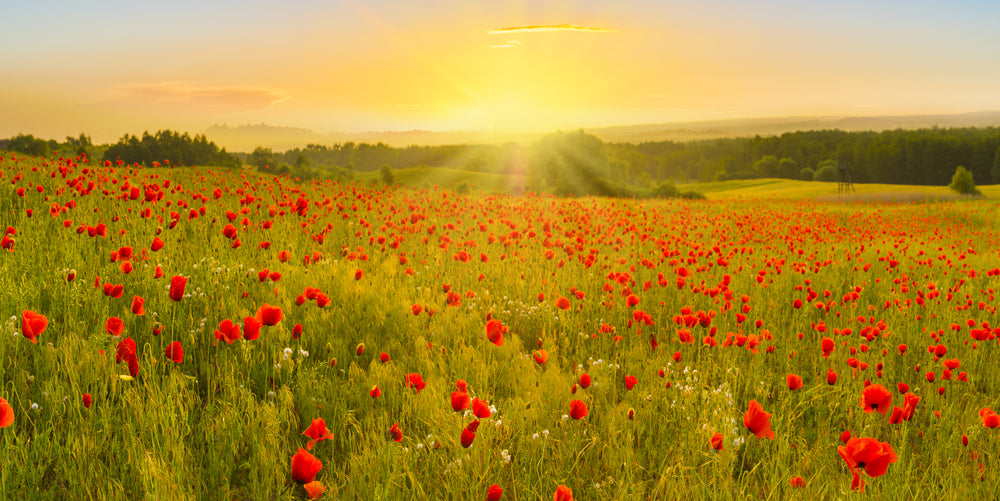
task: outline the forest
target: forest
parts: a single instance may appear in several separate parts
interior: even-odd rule
[[[373,144],[348,142],[329,145],[312,144],[278,153],[262,146],[249,153],[228,153],[203,136],[165,130],[139,137],[127,134],[113,145],[94,146],[86,135],[67,137],[65,143],[22,135],[0,142],[0,148],[43,156],[55,151],[85,153],[95,159],[151,166],[155,162],[174,166],[213,165],[233,168],[243,165],[303,179],[324,178],[350,179],[357,173],[416,167],[441,167],[499,174],[526,175],[528,189],[566,195],[600,194],[614,196],[638,196],[672,183],[702,182],[758,178],[781,178],[820,181],[837,181],[837,165],[846,164],[854,182],[946,186],[958,166],[966,167],[978,184],[1000,184],[1000,128],[994,127],[935,128],[857,132],[822,130],[791,132],[775,136],[759,136],[684,142],[607,143],[583,130],[551,133],[528,145],[517,144],[390,147],[382,143]]]

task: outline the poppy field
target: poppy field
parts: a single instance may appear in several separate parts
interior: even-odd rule
[[[995,202],[984,200],[915,204],[830,203],[813,200],[626,200],[454,192],[445,188],[398,188],[293,179],[209,168],[141,168],[60,157],[37,158],[4,152],[0,164],[2,330],[0,350],[0,497],[43,499],[742,499],[828,498],[931,499],[989,497],[998,482],[999,327],[995,296],[1000,278],[1000,230]]]

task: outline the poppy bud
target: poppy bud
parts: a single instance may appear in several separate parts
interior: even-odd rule
[[[356,355],[360,357],[363,353],[365,348],[364,343],[359,343],[356,348]]]

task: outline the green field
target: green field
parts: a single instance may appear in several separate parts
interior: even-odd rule
[[[577,499],[966,499],[991,498],[999,481],[998,397],[996,288],[1000,288],[1000,225],[993,199],[922,204],[832,203],[818,199],[836,185],[767,180],[681,186],[705,192],[709,200],[560,199],[545,195],[495,193],[507,178],[440,169],[396,171],[401,187],[295,180],[213,169],[126,169],[2,155],[0,207],[7,228],[0,255],[5,335],[0,337],[0,466],[0,499],[302,499],[322,486],[325,499],[483,499],[495,483],[506,499],[550,499],[562,485]],[[309,452],[323,465],[310,471],[299,464],[309,441],[318,438]],[[864,396],[882,385],[892,398],[874,406]],[[861,187],[859,193],[904,193],[910,187]],[[465,180],[477,186],[466,195],[448,188]],[[768,416],[748,414],[755,401]]]

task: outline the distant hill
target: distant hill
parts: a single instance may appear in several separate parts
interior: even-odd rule
[[[851,131],[930,128],[1000,126],[1000,111],[931,115],[850,117],[781,117],[664,123],[587,128],[582,129],[606,142],[688,141],[758,135],[765,136],[807,130],[837,129]],[[251,151],[258,146],[269,147],[279,152],[312,144],[331,145],[337,143],[352,142],[383,143],[395,147],[417,145],[474,144],[533,141],[547,132],[496,135],[495,131],[462,131],[440,132],[421,130],[322,134],[306,128],[273,126],[264,124],[248,125],[215,125],[203,131],[208,139],[232,151]]]

